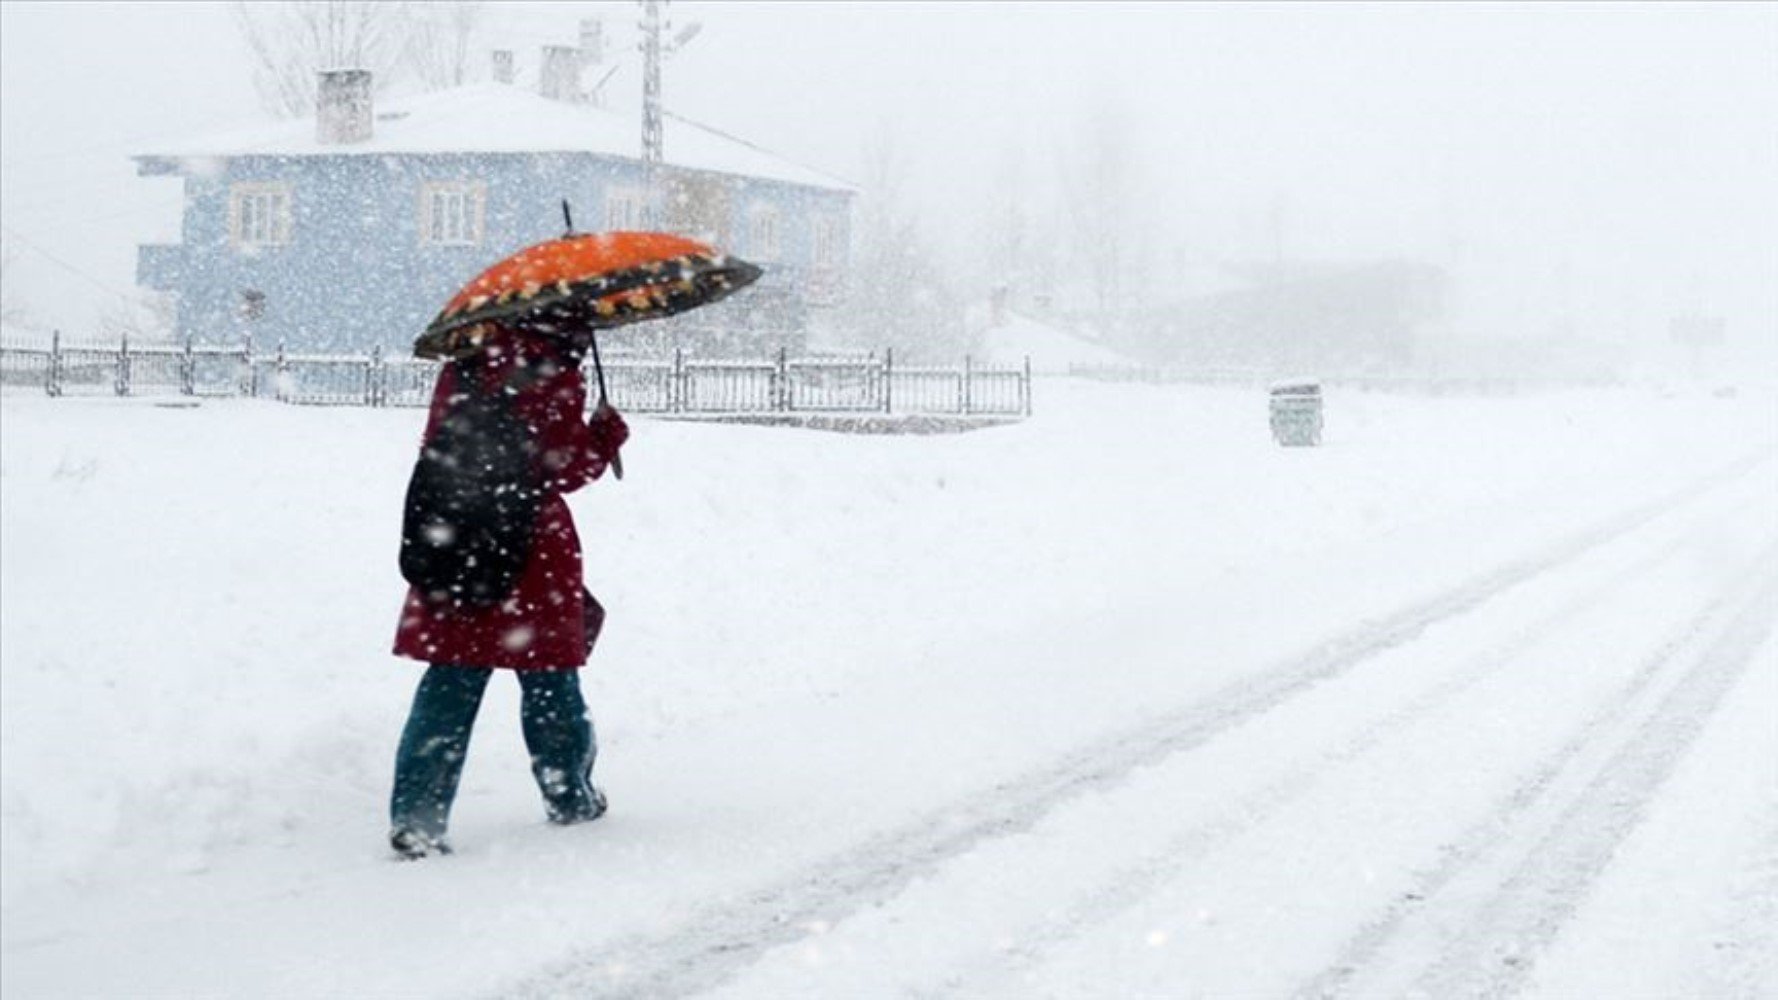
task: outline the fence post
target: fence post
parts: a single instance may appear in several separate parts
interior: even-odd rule
[[[972,411],[972,397],[973,365],[971,356],[965,355],[961,384],[960,413],[967,415]]]
[[[365,405],[372,407],[380,406],[378,378],[382,368],[382,346],[374,345],[368,356],[367,364],[365,372]]]
[[[883,360],[881,368],[883,411],[886,415],[892,412],[892,382],[893,368],[892,347],[885,347]]]
[[[52,346],[45,386],[47,395],[54,397],[61,395],[61,387],[60,382],[61,368],[60,333],[58,329],[52,331]]]
[[[1023,414],[1028,417],[1032,414],[1032,373],[1030,357],[1026,354],[1024,361],[1022,380],[1021,384],[1022,390],[1022,404]]]
[[[288,361],[286,355],[285,341],[280,340],[277,345],[277,349],[274,373],[274,398],[280,402],[288,402]]]
[[[182,395],[190,396],[195,395],[195,361],[193,336],[188,334],[185,341],[180,378],[180,390]]]
[[[682,412],[685,408],[686,387],[683,359],[683,348],[675,347],[673,367],[669,380],[667,406],[669,412]]]
[[[116,395],[121,396],[128,396],[130,388],[130,370],[127,333],[121,335],[117,361],[114,386]]]
[[[774,408],[781,411],[788,411],[792,408],[791,403],[791,391],[788,377],[787,358],[787,351],[784,346],[780,346],[777,356],[774,377],[777,390],[774,402]]]
[[[252,340],[251,333],[244,335],[240,354],[242,365],[240,388],[241,394],[250,398],[257,397],[257,380],[252,357]]]

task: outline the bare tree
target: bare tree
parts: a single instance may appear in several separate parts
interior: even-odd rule
[[[1127,122],[1118,109],[1103,101],[1085,116],[1079,138],[1062,164],[1066,201],[1077,254],[1074,265],[1086,277],[1100,321],[1113,324],[1136,304],[1128,298],[1140,293],[1141,286],[1133,272],[1139,267],[1143,236],[1135,182],[1132,173]]]
[[[166,342],[174,339],[177,316],[175,300],[170,294],[140,289],[128,297],[118,296],[101,309],[97,318],[96,328],[101,340],[113,340],[127,337],[133,342]]]
[[[843,318],[853,345],[862,348],[894,347],[904,357],[920,359],[950,358],[966,349],[961,310],[920,234],[917,222],[904,203],[901,188],[904,166],[891,134],[884,130],[867,146],[865,188],[861,195],[850,293]]]
[[[404,59],[407,67],[427,90],[463,85],[469,81],[473,45],[481,28],[484,5],[478,1],[409,5],[406,17]]]
[[[250,3],[237,0],[234,11],[239,28],[253,58],[256,86],[267,109],[280,116],[295,117],[310,114],[315,106],[318,70],[336,68],[359,68],[372,70],[377,86],[386,86],[402,62],[404,24],[409,16],[408,3],[375,0],[306,0],[302,2]]]
[[[1005,289],[1007,294],[1021,296],[1029,293],[1029,267],[1032,255],[1031,195],[1026,182],[1023,151],[1009,141],[1001,150],[999,166],[992,175],[987,200],[987,230],[983,244],[989,251],[987,283],[991,290]]]
[[[1009,139],[1002,147],[984,199],[986,231],[980,244],[988,249],[986,286],[1005,289],[1012,303],[1044,313],[1064,269],[1057,257],[1061,250],[1073,243],[1062,234],[1061,211],[1049,186],[1041,184],[1030,168],[1030,155],[1023,144]]]

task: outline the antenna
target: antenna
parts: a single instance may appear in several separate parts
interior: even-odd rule
[[[615,64],[588,90],[591,101],[597,106],[603,106],[603,99],[602,92],[604,87],[621,68],[621,64]]]
[[[565,229],[564,236],[570,236],[574,235],[570,206],[566,198],[562,199],[562,210],[564,219]]]

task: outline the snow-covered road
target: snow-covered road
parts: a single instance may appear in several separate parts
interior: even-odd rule
[[[461,853],[441,864],[392,865],[379,855],[385,772],[414,672],[381,656],[394,622],[392,519],[419,415],[223,403],[175,412],[136,402],[7,398],[0,469],[0,709],[4,722],[4,993],[23,996],[1702,996],[1778,994],[1778,410],[1767,396],[1727,400],[1621,392],[1468,401],[1334,394],[1327,448],[1284,452],[1265,439],[1262,402],[1242,392],[1050,384],[1029,424],[953,438],[874,440],[749,428],[639,424],[629,479],[576,497],[594,587],[613,609],[613,628],[588,678],[615,812],[592,828],[548,829],[531,798],[511,690],[490,690],[453,831]]]
[[[849,996],[1512,995],[1729,692],[1743,681],[1770,636],[1778,582],[1770,477],[1748,477],[1753,463],[1737,462],[1697,483],[1259,672],[1209,696],[1070,750],[1052,765],[931,811],[900,829],[670,931],[602,946],[520,992],[538,995],[688,995],[725,982],[720,997]],[[1720,949],[1755,945],[1724,925],[1686,971],[1698,977],[1724,966]],[[1728,748],[1718,767],[1778,758],[1772,715],[1765,715],[1766,740]],[[1763,524],[1764,544],[1718,566],[1725,537]],[[1778,706],[1768,668],[1747,705]],[[1689,994],[1707,980],[1692,977],[1647,995]],[[1756,978],[1728,978],[1726,992],[1758,995]],[[1708,565],[1680,590],[1671,577]]]

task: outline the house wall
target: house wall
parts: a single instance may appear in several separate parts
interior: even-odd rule
[[[179,173],[187,180],[181,245],[141,247],[137,280],[148,288],[175,293],[180,331],[204,341],[235,341],[250,333],[261,344],[283,343],[292,351],[362,351],[378,345],[401,354],[458,288],[501,257],[562,232],[561,199],[570,201],[578,232],[603,229],[607,194],[645,187],[640,163],[586,154],[351,154],[334,156],[243,156],[199,163],[144,158],[141,173]],[[719,246],[754,261],[748,221],[762,207],[779,213],[779,251],[769,255],[761,285],[715,307],[641,327],[665,327],[613,339],[638,350],[685,348],[695,353],[730,353],[745,347],[798,349],[807,314],[816,214],[838,219],[842,267],[848,238],[850,195],[722,175],[685,173],[727,196],[719,199]],[[484,225],[480,244],[441,247],[422,241],[422,190],[433,181],[485,183]],[[240,183],[287,183],[290,191],[290,231],[287,245],[244,249],[230,240],[230,191]],[[243,292],[263,292],[264,312],[253,320],[242,316]],[[736,341],[721,351],[713,350],[718,341]],[[651,220],[665,217],[656,205]]]
[[[1190,299],[1149,313],[1121,333],[1120,350],[1154,364],[1289,375],[1358,375],[1401,370],[1415,359],[1425,330],[1442,320],[1447,281],[1444,272],[1433,266],[1389,262],[1345,267],[1309,277],[1257,283],[1251,288]]]

